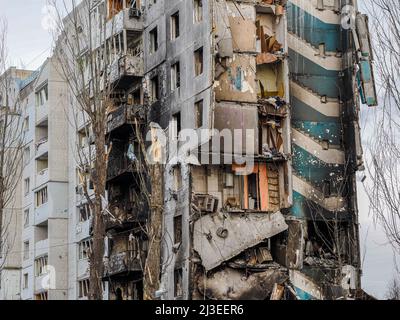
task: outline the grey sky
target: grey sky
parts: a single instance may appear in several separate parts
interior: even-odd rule
[[[45,16],[44,8],[46,4],[46,0],[14,0],[12,1],[0,0],[0,17],[7,18],[9,33],[8,37],[9,45],[9,55],[11,64],[20,67],[31,69],[37,69],[49,54],[51,49],[52,38],[49,32],[42,27],[42,23]],[[387,244],[384,234],[380,227],[375,227],[369,213],[369,208],[368,199],[360,182],[359,185],[359,205],[361,229],[360,235],[363,258],[363,286],[366,291],[382,299],[385,293],[388,282],[392,279],[394,272],[393,254],[390,245]],[[364,134],[369,131],[367,127],[369,121],[365,121],[374,118],[373,114],[374,110],[364,106],[362,108],[362,125]]]

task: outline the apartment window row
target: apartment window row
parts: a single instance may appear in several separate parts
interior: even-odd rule
[[[85,260],[89,258],[89,255],[92,249],[92,240],[90,239],[86,240],[85,240],[79,243],[78,248],[79,261],[80,260]]]
[[[41,276],[47,274],[48,258],[48,256],[44,256],[35,260],[35,276]]]
[[[196,129],[203,127],[204,123],[203,119],[204,115],[203,106],[203,100],[200,100],[194,103],[194,127]],[[177,140],[179,140],[179,135],[182,130],[182,121],[181,114],[182,113],[178,112],[173,115],[172,120],[172,127],[173,125],[172,131],[173,129],[172,136]]]
[[[47,185],[46,187],[40,190],[35,193],[36,203],[36,207],[39,207],[48,202],[48,192]]]
[[[181,85],[181,66],[179,60],[171,66],[171,91],[177,90]],[[201,75],[203,73],[204,67],[203,47],[202,47],[194,51],[194,72],[196,77]],[[159,100],[160,96],[160,88],[158,76],[154,76],[150,81],[150,90],[151,100],[153,103]]]
[[[180,20],[180,15],[179,10],[170,16],[170,36],[171,40],[178,39],[181,34],[180,29],[181,31]],[[203,0],[193,0],[193,17],[194,23],[198,23],[203,21]],[[158,28],[156,27],[151,30],[149,34],[150,40],[150,52],[153,53],[157,51],[159,47],[158,36]]]

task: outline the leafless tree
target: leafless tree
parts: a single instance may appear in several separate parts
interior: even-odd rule
[[[393,278],[389,284],[387,289],[386,298],[388,300],[400,300],[400,283],[398,278]]]
[[[56,46],[54,54],[62,78],[66,81],[71,97],[71,106],[77,116],[81,114],[83,118],[87,120],[87,125],[84,130],[84,134],[89,137],[89,130],[93,141],[93,147],[89,143],[86,148],[79,148],[77,156],[83,191],[91,210],[93,218],[93,245],[89,256],[90,264],[90,285],[89,300],[99,300],[103,299],[102,281],[104,270],[104,249],[105,227],[104,214],[107,209],[106,192],[107,166],[109,151],[106,142],[106,134],[107,116],[114,104],[112,94],[114,90],[114,82],[111,75],[114,66],[113,53],[110,44],[107,40],[109,34],[113,32],[113,19],[108,19],[104,6],[99,1],[87,0],[78,1],[72,0],[59,1],[51,0],[50,4],[56,9]],[[93,197],[89,189],[89,180],[93,187]],[[64,12],[71,12],[65,17]],[[76,121],[76,126],[80,122]]]
[[[7,25],[6,21],[0,19],[0,271],[7,261],[7,257],[14,245],[15,233],[9,227],[15,224],[17,218],[17,189],[19,185],[22,172],[22,151],[24,140],[23,123],[19,101],[18,92],[14,79],[16,70],[12,68],[8,69],[7,48],[6,44],[7,30]]]
[[[376,111],[374,132],[368,147],[367,162],[367,168],[372,181],[365,183],[375,221],[382,225],[390,242],[396,251],[400,253],[400,142],[400,67],[400,7],[396,5],[390,0],[368,0],[366,4],[371,20],[371,31],[375,48],[375,63],[378,74],[377,80],[380,93],[380,106]]]

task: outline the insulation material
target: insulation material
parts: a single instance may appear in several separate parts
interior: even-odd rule
[[[231,259],[247,249],[255,246],[265,240],[287,230],[288,226],[285,221],[284,216],[279,212],[271,214],[258,214],[254,213],[241,215],[237,214],[222,213],[213,215],[206,215],[197,220],[194,226],[194,248],[198,253],[202,260],[202,264],[207,271],[211,270],[220,265],[225,261]]]
[[[257,93],[259,97],[264,98],[274,96],[278,96],[282,98],[284,97],[284,83],[282,80],[282,73],[281,66],[274,64],[263,64],[257,66],[257,71],[258,91]]]
[[[257,103],[256,74],[256,58],[249,55],[234,54],[232,59],[227,59],[226,64],[226,70],[218,79],[215,83],[215,88],[216,100],[218,100]]]
[[[264,300],[269,298],[274,288],[275,283],[281,284],[285,282],[287,278],[287,275],[279,269],[272,269],[262,272],[253,273],[249,275],[245,271],[227,268],[208,277],[201,275],[198,280],[198,289],[202,295],[213,300]]]
[[[241,17],[229,17],[230,27],[232,33],[233,41],[233,48],[235,52],[256,52],[256,27],[254,21],[249,20],[245,20]]]

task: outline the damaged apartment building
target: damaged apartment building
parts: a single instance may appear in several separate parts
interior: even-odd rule
[[[357,0],[98,0],[90,10],[95,24],[106,15],[105,42],[110,54],[109,81],[113,83],[112,106],[107,109],[106,139],[108,147],[107,197],[105,204],[104,300],[139,300],[144,298],[146,256],[151,255],[148,231],[152,193],[149,165],[144,148],[151,146],[146,136],[151,128],[160,128],[167,138],[160,182],[163,191],[160,287],[153,298],[209,300],[232,299],[280,300],[359,299],[362,292],[357,199],[355,173],[364,168],[359,126],[360,105],[377,105],[367,16],[357,13],[354,23],[343,25],[347,13],[341,9],[349,5],[357,11]],[[77,154],[89,154],[94,142],[87,116],[70,107],[68,117],[77,122],[53,120],[54,111],[32,126],[36,128],[35,179],[27,200],[34,215],[30,219],[28,209],[20,246],[28,255],[21,265],[21,299],[89,299],[89,260],[93,218],[87,200],[94,195],[91,162],[77,164]],[[43,276],[43,264],[55,264],[60,275],[53,290],[35,290]],[[37,80],[24,90],[32,96],[30,105],[46,85],[45,73],[36,73]],[[47,132],[58,121],[58,139],[68,136],[68,145],[53,141]],[[57,167],[53,162],[54,150],[65,154]],[[190,133],[196,136],[196,143],[188,145],[186,139]],[[53,261],[59,253],[55,246],[62,247],[62,260]],[[41,113],[39,97],[36,115]],[[56,177],[62,184],[51,183]],[[85,10],[83,1],[78,8]]]
[[[147,121],[158,123],[168,134],[170,141],[177,141],[168,146],[164,177],[164,196],[161,287],[159,293],[162,299],[354,299],[360,296],[361,278],[355,175],[363,166],[358,121],[360,102],[372,106],[377,104],[372,69],[372,57],[366,16],[358,14],[354,25],[344,28],[342,6],[350,5],[357,9],[357,1],[316,0],[190,1],[147,1],[144,16],[144,88],[150,108]],[[246,143],[238,147],[222,135],[199,135],[198,144],[189,149],[198,156],[199,163],[178,148],[185,143],[185,129],[215,129],[221,132],[228,130],[234,137],[236,129],[243,129],[240,139]],[[238,160],[255,162],[250,172],[246,172],[242,161]],[[253,129],[250,135],[245,129]]]
[[[163,299],[336,299],[358,298],[361,277],[356,196],[355,173],[363,167],[358,121],[360,102],[372,106],[376,105],[371,53],[366,15],[358,14],[355,25],[344,29],[341,8],[346,5],[357,7],[356,1],[322,0],[250,0],[244,1],[208,0],[109,0],[102,3],[110,20],[117,22],[109,41],[114,56],[111,72],[115,84],[114,106],[108,113],[107,140],[112,147],[108,163],[108,214],[106,220],[105,285],[108,299],[143,299],[144,269],[149,242],[144,226],[149,218],[151,189],[148,166],[142,153],[147,131],[156,124],[168,138],[162,183],[163,197],[160,288],[153,296]],[[78,291],[88,292],[87,269],[82,269]],[[189,131],[197,133],[196,143],[185,149],[185,133]],[[90,249],[90,237],[80,237]]]

